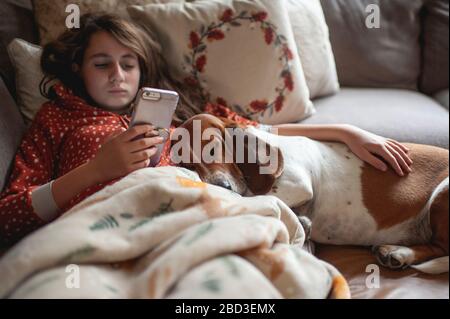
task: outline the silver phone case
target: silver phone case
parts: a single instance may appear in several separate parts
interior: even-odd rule
[[[169,131],[173,116],[179,101],[179,96],[177,92],[145,87],[140,89],[137,95],[134,109],[131,120],[130,127],[141,124],[150,124],[156,127],[159,131],[160,135],[164,138],[164,142],[156,146],[157,152],[151,157],[149,166],[155,167],[159,162],[165,143],[169,137]]]

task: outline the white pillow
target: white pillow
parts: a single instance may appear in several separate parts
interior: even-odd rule
[[[305,75],[306,80],[310,93],[312,99],[318,97],[336,93],[339,89],[339,84],[334,56],[329,38],[329,31],[321,5],[320,0],[286,0],[290,19],[295,39]]]
[[[40,94],[39,86],[40,82],[44,76],[40,67],[40,59],[42,52],[42,47],[29,43],[24,40],[16,38],[10,42],[7,48],[8,54],[15,70],[15,77],[18,106],[27,123],[31,122],[43,103],[44,103],[48,100]]]
[[[274,124],[298,121],[314,113],[314,108],[309,98],[309,94],[284,1],[264,0],[225,0],[217,1],[199,0],[192,3],[171,3],[164,5],[129,6],[128,12],[134,21],[156,33],[159,37],[163,47],[163,52],[170,65],[171,73],[179,80],[193,84],[192,89],[209,102],[221,101],[240,114],[265,124]]]

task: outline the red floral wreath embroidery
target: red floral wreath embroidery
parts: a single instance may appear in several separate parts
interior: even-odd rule
[[[191,31],[189,37],[189,44],[190,54],[184,56],[185,63],[189,66],[190,71],[190,75],[185,78],[184,82],[198,92],[204,103],[211,102],[210,93],[201,85],[200,74],[204,72],[208,61],[206,53],[207,46],[205,41],[211,42],[225,39],[225,33],[221,30],[225,26],[238,27],[242,26],[241,21],[248,21],[254,24],[258,24],[264,35],[264,39],[267,45],[273,45],[280,49],[281,54],[279,60],[283,62],[283,69],[280,75],[281,83],[276,87],[277,96],[274,101],[258,100],[253,101],[245,108],[239,105],[233,105],[233,109],[240,113],[250,116],[259,114],[264,117],[266,111],[272,115],[274,111],[279,113],[282,109],[285,101],[286,94],[294,90],[294,82],[291,71],[289,61],[294,58],[292,51],[288,47],[286,37],[277,33],[277,27],[268,21],[268,13],[264,11],[249,14],[246,10],[236,15],[232,9],[226,9],[219,17],[220,22],[211,24],[207,27],[202,25],[199,31]],[[223,98],[219,97],[216,102],[226,106],[229,104]]]

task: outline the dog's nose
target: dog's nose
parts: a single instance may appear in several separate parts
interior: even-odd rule
[[[232,189],[232,187],[230,183],[228,182],[230,181],[225,180],[221,180],[217,182],[216,185],[222,187],[231,191]]]

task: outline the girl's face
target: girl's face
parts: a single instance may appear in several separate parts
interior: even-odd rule
[[[139,88],[140,74],[140,70],[138,58],[136,54],[116,40],[112,35],[105,31],[100,31],[95,33],[91,36],[89,44],[84,54],[83,63],[81,67],[81,76],[88,94],[100,107],[106,110],[120,113],[126,110],[134,98]]]

